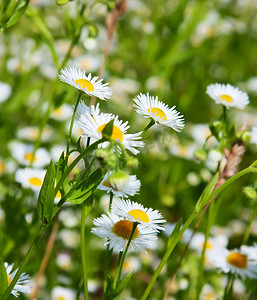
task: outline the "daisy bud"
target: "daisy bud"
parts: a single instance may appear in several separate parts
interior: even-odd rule
[[[107,164],[110,168],[114,168],[116,163],[116,156],[111,152],[105,149],[100,148],[95,151],[95,156],[98,161],[102,164]]]
[[[241,137],[240,137],[243,142],[245,143],[249,143],[251,139],[251,133],[248,131],[246,130],[241,133]]]
[[[201,150],[197,150],[194,152],[194,156],[197,160],[197,161],[201,162],[205,161],[207,156],[205,151],[202,149]]]
[[[220,121],[216,121],[212,122],[209,126],[209,127],[213,135],[217,138],[221,137],[220,136],[220,132],[221,132],[223,127],[223,123]]]
[[[131,157],[129,156],[126,160],[126,166],[129,168],[137,168],[138,166],[138,159],[133,157]]]
[[[121,191],[124,190],[128,183],[130,178],[128,174],[119,170],[117,171],[116,171],[109,176],[107,180],[109,184],[111,187],[112,188],[117,191]]]
[[[247,186],[243,188],[243,192],[246,197],[251,200],[255,200],[257,198],[257,194],[254,188],[250,186]]]
[[[69,0],[56,0],[56,4],[61,6],[62,5],[66,4]]]

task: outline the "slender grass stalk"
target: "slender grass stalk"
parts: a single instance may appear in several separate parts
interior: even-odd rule
[[[252,211],[250,219],[246,230],[243,237],[243,244],[247,245],[249,238],[251,230],[252,225],[255,218],[255,216],[257,212],[257,206],[255,206]]]
[[[223,298],[222,298],[223,300],[230,299],[231,299],[230,296],[231,296],[234,280],[235,277],[234,276],[231,272],[230,274],[229,272],[228,277],[227,283],[224,290]]]
[[[133,222],[133,225],[129,239],[126,246],[125,251],[124,251],[119,265],[118,272],[117,281],[114,282],[114,289],[116,288],[119,283],[121,278],[122,270],[125,259],[126,256],[131,242],[135,231],[137,226],[140,223],[136,222]]]
[[[77,108],[81,98],[83,92],[81,91],[80,91],[74,108],[72,117],[69,130],[67,141],[66,152],[66,160],[68,163],[69,152],[69,148],[71,140],[71,136],[73,128],[76,112]]]
[[[89,299],[88,296],[87,276],[88,270],[87,259],[86,241],[85,226],[85,222],[86,218],[89,214],[91,210],[92,206],[87,204],[85,200],[82,204],[81,226],[81,249],[82,267],[83,271],[84,289],[84,299],[87,300]]]
[[[112,193],[114,192],[110,191],[110,195],[109,206],[109,212],[111,212],[112,203],[114,194]]]
[[[41,237],[46,227],[46,225],[41,223],[35,236],[36,237],[34,237],[29,249],[22,261],[21,264],[16,273],[10,284],[5,291],[5,292],[2,297],[1,300],[7,300],[9,297],[11,293],[23,270],[26,265],[30,259],[31,256],[35,249],[37,244]]]

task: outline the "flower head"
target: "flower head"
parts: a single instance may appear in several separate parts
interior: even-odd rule
[[[102,181],[98,187],[98,189],[107,191],[108,194],[111,190],[115,196],[119,197],[123,197],[127,198],[129,196],[127,195],[132,196],[138,193],[139,190],[141,185],[140,180],[137,179],[135,175],[129,175],[125,173],[120,171],[116,171],[116,172],[111,171],[111,172],[106,173]]]
[[[44,178],[46,171],[47,170],[37,169],[26,168],[22,169],[18,169],[15,175],[15,180],[20,183],[21,183],[23,187],[28,188],[30,188],[36,192],[39,192],[43,183]]]
[[[29,275],[26,275],[26,273],[22,273],[19,278],[14,287],[11,293],[13,295],[18,298],[19,292],[26,293],[30,293],[31,291],[31,282],[29,279]],[[13,263],[12,265],[7,264],[9,263],[4,263],[6,270],[8,282],[8,286],[10,284],[14,277],[17,271],[18,270],[16,270],[12,272],[13,267]]]
[[[107,243],[105,244],[109,244],[111,249],[112,249],[116,252],[124,251],[131,234],[133,226],[133,222],[127,219],[121,218],[116,215],[108,213],[108,215],[102,215],[101,217],[94,219],[93,223],[96,227],[92,229],[92,233],[98,236],[108,238]],[[138,224],[132,238],[131,242],[129,246],[129,250],[140,251],[144,249],[148,249],[153,248],[157,240],[156,231],[150,227],[143,224]]]
[[[224,248],[215,248],[215,249],[208,251],[207,254],[208,261],[215,267],[226,273],[230,272],[238,275],[245,279],[247,277],[252,278],[257,278],[257,270],[256,261],[251,261],[247,255],[242,251],[237,249],[231,250]]]
[[[166,222],[161,215],[158,210],[154,210],[151,208],[146,208],[142,205],[128,199],[126,200],[125,200],[118,199],[113,201],[112,208],[112,213],[124,218],[126,218],[134,222],[138,222],[147,226],[155,230],[166,230],[163,228],[165,227],[158,225]]]
[[[206,92],[217,104],[221,104],[227,107],[227,108],[234,107],[241,109],[244,109],[247,104],[249,103],[249,99],[248,95],[237,88],[229,84],[224,85],[226,84],[215,83],[208,86]]]
[[[123,146],[134,154],[140,153],[135,147],[143,147],[144,145],[143,141],[138,141],[140,138],[141,132],[133,134],[126,134],[127,131],[130,127],[127,122],[123,123],[123,121],[119,120],[118,117],[111,114],[107,114],[101,113],[97,106],[92,110],[88,111],[84,108],[85,112],[81,114],[82,108],[77,115],[77,126],[82,129],[84,136],[91,138],[91,143],[101,139],[102,137],[102,133],[106,125],[114,118],[114,121],[112,133],[110,139],[114,140],[124,145]],[[108,146],[110,142],[105,142],[100,145],[104,148]]]
[[[109,99],[111,97],[112,93],[111,89],[108,87],[108,83],[102,84],[102,79],[100,80],[96,80],[98,79],[97,75],[96,77],[92,77],[91,73],[87,76],[84,71],[80,69],[76,69],[75,67],[69,67],[67,68],[61,69],[61,75],[59,75],[59,79],[64,82],[67,83],[84,92],[90,96],[95,96],[103,100]]]
[[[154,97],[149,95],[149,93],[145,94],[140,93],[140,94],[136,96],[133,100],[135,102],[133,105],[138,113],[143,115],[147,118],[151,118],[156,122],[154,123],[159,123],[164,125],[170,127],[178,132],[182,130],[184,126],[184,117],[179,112],[175,110],[175,105],[171,109],[167,105],[162,102],[158,100],[158,97]]]

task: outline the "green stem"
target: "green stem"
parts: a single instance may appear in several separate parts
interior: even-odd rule
[[[123,266],[125,259],[126,256],[131,242],[135,231],[138,224],[137,222],[133,222],[133,225],[130,236],[125,249],[124,253],[123,253],[119,267],[118,276],[117,275],[117,280],[118,281],[114,282],[114,289],[116,288],[117,284],[119,284],[121,276]]]
[[[152,127],[155,123],[156,122],[152,119],[151,119],[147,126],[143,129],[143,131],[141,135],[144,135],[148,129]]]
[[[243,244],[246,245],[247,245],[248,240],[249,238],[252,225],[253,222],[255,218],[255,216],[257,212],[257,206],[254,208],[253,208],[250,220],[249,221],[248,225],[243,238]]]
[[[84,299],[86,300],[90,299],[88,297],[87,276],[87,269],[88,269],[86,256],[86,241],[85,226],[85,222],[86,218],[90,212],[92,207],[87,205],[86,201],[84,201],[82,205],[81,225],[81,251],[82,265],[83,271],[84,289]]]
[[[117,267],[115,273],[113,287],[114,285],[114,289],[115,288],[117,284],[118,275],[119,273],[119,269],[122,257],[123,251],[120,251],[119,254],[118,258]]]
[[[4,294],[1,299],[2,300],[7,300],[9,297],[14,287],[20,276],[23,271],[24,268],[30,259],[31,256],[35,249],[37,244],[41,237],[46,227],[46,225],[42,224],[40,224],[39,228],[32,242],[30,247],[22,261],[22,262],[9,286],[7,288]]]
[[[111,212],[112,203],[114,194],[112,193],[114,192],[110,191],[110,195],[109,208],[109,212]]]
[[[76,112],[77,108],[81,98],[83,92],[81,91],[80,90],[78,97],[78,98],[75,105],[71,121],[69,131],[67,142],[66,151],[66,160],[68,163],[69,151],[69,147],[71,140],[71,136],[74,123]]]
[[[163,267],[166,263],[168,259],[176,245],[179,241],[185,230],[186,230],[196,217],[201,215],[201,211],[198,212],[198,214],[195,210],[190,216],[180,231],[172,241],[169,246],[164,255],[160,263],[152,277],[142,297],[141,296],[141,300],[146,300],[151,291],[152,288],[161,271]],[[257,165],[257,161],[255,161],[247,168],[237,173],[237,174],[230,178],[228,180],[215,190],[211,193],[210,200],[231,184],[236,180],[241,177],[249,173],[257,173],[257,168],[252,167]]]
[[[230,295],[232,291],[234,281],[234,277],[233,274],[229,273],[228,276],[228,280],[224,290],[223,300],[230,299]]]

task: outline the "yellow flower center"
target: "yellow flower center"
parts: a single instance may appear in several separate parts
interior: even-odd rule
[[[105,180],[103,183],[103,185],[109,188],[111,188],[110,184],[109,184],[108,180]]]
[[[3,161],[0,161],[0,174],[4,173],[5,169],[5,165]]]
[[[166,114],[160,109],[155,107],[154,108],[150,108],[147,110],[148,112],[153,114],[154,116],[159,117],[160,117],[161,121],[163,121],[167,120]]]
[[[207,241],[206,245],[206,249],[211,249],[213,247],[211,243]],[[204,244],[204,243],[202,243],[201,247],[203,250]]]
[[[112,134],[110,138],[114,140],[119,140],[121,143],[123,140],[124,136],[121,130],[117,126],[113,125],[113,127]],[[105,128],[106,124],[102,124],[104,125],[99,126],[97,131],[100,133],[102,133],[103,129]]]
[[[9,286],[12,280],[10,275],[8,273],[7,276],[8,284]]]
[[[113,225],[112,232],[118,236],[124,239],[129,240],[132,230],[133,226],[133,222],[132,222],[128,220],[120,220]],[[132,237],[133,240],[139,236],[139,230],[136,228],[134,233]]]
[[[228,95],[222,95],[221,94],[220,99],[223,100],[227,101],[227,103],[230,103],[232,101],[232,97]]]
[[[237,252],[233,252],[229,254],[226,259],[228,263],[236,267],[243,269],[247,268],[247,256]]]
[[[63,109],[60,107],[56,109],[53,113],[55,116],[60,117],[63,115]]]
[[[58,190],[57,194],[56,195],[57,198],[61,198],[62,196],[60,191]]]
[[[24,157],[25,159],[26,160],[30,162],[35,162],[37,160],[35,156],[35,155],[32,154],[34,153],[26,153]]]
[[[88,89],[86,90],[90,92],[94,91],[94,87],[92,83],[89,81],[85,79],[77,79],[76,81],[75,79],[75,84],[79,87],[77,88]]]
[[[128,212],[129,215],[134,217],[135,220],[141,221],[147,223],[149,222],[149,218],[147,214],[143,211],[138,209],[135,209]]]
[[[29,183],[32,185],[37,186],[41,186],[43,182],[42,181],[41,179],[34,177],[33,177],[29,179]]]
[[[57,300],[66,300],[66,298],[62,296],[57,296]]]

